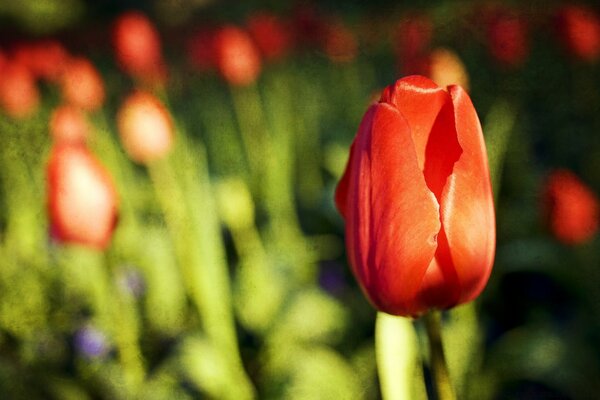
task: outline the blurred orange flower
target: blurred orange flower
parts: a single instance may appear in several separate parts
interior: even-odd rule
[[[84,145],[67,143],[56,143],[53,147],[47,167],[48,212],[53,236],[61,242],[77,244],[103,250],[109,245],[117,220],[117,193],[112,180],[107,171]]]
[[[168,112],[161,102],[154,96],[146,92],[138,91],[130,95],[121,106],[117,116],[117,123],[122,145],[131,159],[140,163],[148,163],[165,156],[172,147],[173,137],[173,126],[171,118]]]
[[[0,107],[10,116],[14,118],[24,118],[29,116],[37,111],[40,101],[39,91],[33,75],[27,67],[21,63],[10,60],[7,60],[4,65],[0,65]]]
[[[469,90],[469,77],[465,66],[462,61],[456,53],[449,49],[443,48],[436,48],[429,54],[429,76],[438,86],[443,87],[451,85],[458,85],[467,91]]]
[[[99,73],[90,61],[84,58],[76,57],[68,61],[61,77],[62,93],[65,101],[73,105],[89,111],[95,110],[101,107],[104,101],[105,95],[104,83]]]
[[[115,22],[113,30],[113,42],[116,58],[122,69],[133,76],[141,79],[150,83],[163,82],[166,74],[162,53],[160,38],[157,30],[147,16],[140,12],[134,11],[130,11],[119,16]]]
[[[245,86],[255,81],[260,73],[261,69],[261,62],[258,50],[247,32],[235,26],[229,25],[220,29],[217,33],[215,39],[215,53],[217,66],[219,71],[226,81],[235,86]]]
[[[545,184],[543,195],[544,211],[548,221],[550,229],[557,239],[567,244],[577,244],[589,240],[598,230],[600,214],[599,198],[572,172],[565,170],[556,170],[550,174]]]
[[[84,114],[80,109],[70,105],[63,105],[56,108],[53,112],[50,119],[50,132],[52,137],[55,142],[85,143],[89,131],[89,127]]]

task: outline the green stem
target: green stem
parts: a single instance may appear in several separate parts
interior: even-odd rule
[[[376,359],[382,396],[383,400],[419,400],[427,398],[421,369],[417,368],[418,362],[418,342],[412,321],[407,318],[392,316],[381,312],[377,314],[375,335],[376,345]]]
[[[430,367],[438,400],[455,400],[456,398],[451,382],[444,353],[442,344],[441,323],[441,313],[436,311],[431,311],[423,317],[429,342],[430,362]]]

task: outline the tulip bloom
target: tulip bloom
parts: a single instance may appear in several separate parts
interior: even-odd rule
[[[566,5],[559,10],[556,17],[556,22],[561,40],[568,51],[576,57],[582,60],[591,62],[596,61],[600,58],[600,18],[594,10],[581,5]]]
[[[29,117],[37,111],[40,101],[40,94],[34,78],[29,69],[20,63],[10,60],[1,68],[0,75],[0,108],[4,110],[9,116],[19,119]]]
[[[85,146],[80,144],[62,143],[55,143],[47,166],[48,210],[53,235],[61,242],[73,243],[98,249],[105,249],[110,242],[117,218],[117,193],[110,175]]]
[[[529,53],[529,46],[527,28],[525,20],[507,9],[502,11],[498,11],[490,19],[487,28],[487,35],[489,51],[493,58],[501,64],[507,67],[516,67],[522,65]]]
[[[365,114],[351,148],[348,164],[335,193],[336,204],[346,223],[346,242],[349,260],[355,276],[366,295],[377,309],[394,315],[418,316],[432,309],[445,309],[474,299],[481,293],[490,275],[495,249],[495,218],[487,156],[480,124],[474,108],[466,92],[460,86],[450,86],[445,90],[425,77],[411,76],[402,79],[385,89],[379,102],[372,105]]]
[[[452,84],[458,85],[469,91],[469,77],[465,66],[457,54],[451,50],[443,48],[437,48],[430,53],[429,60],[429,68],[428,75],[438,86],[445,87]]]
[[[122,145],[131,159],[140,163],[147,163],[165,156],[171,148],[173,140],[173,125],[169,113],[159,100],[149,93],[138,91],[130,95],[122,105],[117,116],[117,123]]]
[[[85,110],[92,111],[101,107],[105,98],[104,84],[99,73],[91,62],[84,58],[73,58],[67,64],[63,72],[61,81],[62,85],[62,93],[66,102]]]
[[[216,35],[214,45],[215,56],[218,69],[225,80],[232,85],[237,86],[245,86],[251,84],[257,79],[261,69],[261,62],[258,50],[254,43],[247,32],[234,26],[225,26]]]
[[[587,241],[598,231],[600,219],[600,204],[597,196],[572,172],[564,170],[557,170],[550,174],[545,184],[543,197],[546,217],[549,221],[549,227],[557,239],[566,244],[579,244]]]
[[[150,82],[160,82],[164,79],[165,71],[159,34],[152,22],[143,14],[139,12],[126,12],[119,17],[116,21],[113,30],[113,42],[117,60],[124,71],[134,76]]]
[[[259,12],[252,15],[247,22],[247,27],[250,34],[260,50],[262,55],[266,60],[273,61],[280,59],[288,52],[291,46],[291,35],[285,24],[277,15],[266,12]]]
[[[68,105],[64,105],[55,109],[52,114],[50,120],[50,132],[53,139],[56,142],[84,143],[88,135],[89,128],[84,113],[78,108]]]

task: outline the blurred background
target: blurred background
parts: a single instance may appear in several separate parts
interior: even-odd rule
[[[461,306],[444,314],[446,345],[452,375],[460,399],[594,399],[600,391],[600,245],[598,234],[600,179],[600,10],[595,2],[540,1],[522,2],[444,1],[305,2],[190,0],[121,1],[101,0],[0,0],[0,397],[8,399],[380,399],[374,341],[376,311],[366,302],[349,270],[344,249],[344,223],[333,205],[333,192],[345,166],[350,145],[364,112],[385,87],[404,75],[424,74],[440,85],[459,84],[467,89],[479,114],[487,144],[496,199],[498,239],[495,265],[487,288],[474,305]],[[425,350],[422,326],[416,322],[417,340]],[[425,356],[416,361],[429,381]]]

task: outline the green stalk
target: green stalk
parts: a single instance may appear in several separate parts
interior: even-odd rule
[[[455,400],[456,398],[452,385],[443,349],[441,327],[441,314],[437,311],[431,311],[423,316],[427,334],[429,341],[430,367],[438,400]]]
[[[407,318],[393,316],[379,312],[376,321],[375,339],[376,343],[376,359],[382,396],[383,400],[421,400],[427,398],[421,370],[418,366],[418,342],[412,321]]]

